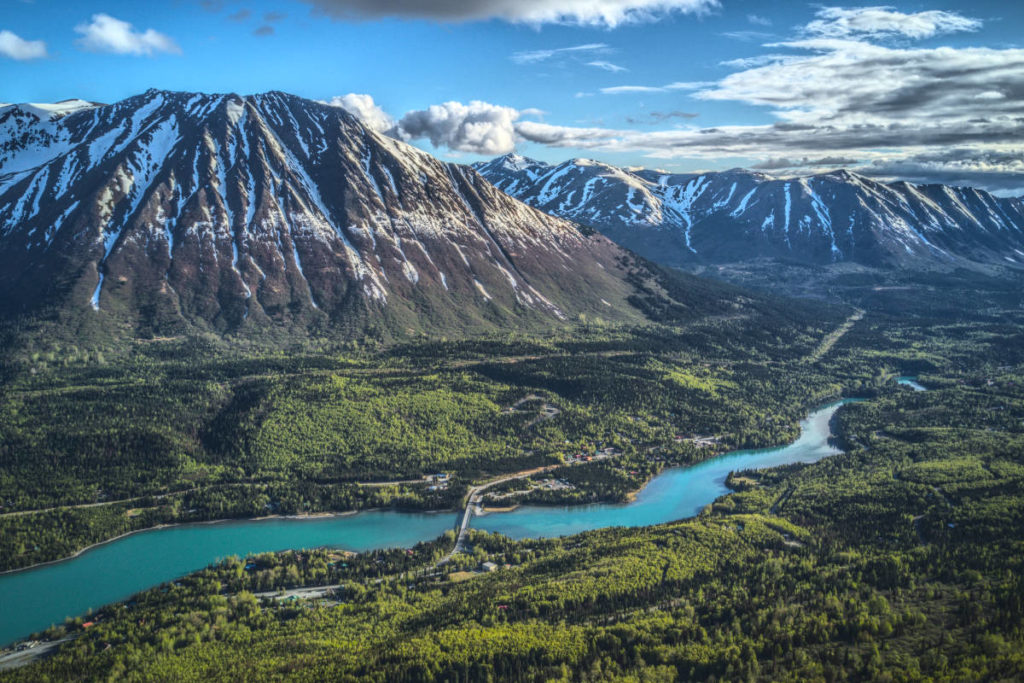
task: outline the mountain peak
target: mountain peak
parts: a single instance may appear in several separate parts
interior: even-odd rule
[[[76,98],[63,100],[53,103],[32,103],[0,104],[0,116],[7,109],[13,108],[32,115],[41,121],[52,121],[77,111],[95,108],[103,105]]]
[[[821,263],[850,260],[868,264],[949,263],[977,261],[1017,267],[1024,266],[1024,211],[1018,201],[1001,199],[979,190],[894,183],[888,185],[844,169],[812,176],[780,178],[742,169],[719,172],[669,174],[648,170],[621,169],[588,160],[572,159],[542,174],[514,173],[488,163],[478,168],[495,186],[546,212],[593,226],[622,244],[658,262],[678,265],[694,262],[722,262],[764,257],[778,257]],[[606,170],[572,173],[566,171],[589,167]]]
[[[574,224],[538,212],[498,191],[468,167],[440,162],[421,150],[371,131],[343,109],[276,91],[247,97],[153,90],[95,110],[91,117],[63,116],[44,126],[19,117],[0,117],[6,142],[0,149],[0,288],[29,293],[21,299],[8,298],[1,306],[21,310],[61,302],[92,315],[111,316],[152,332],[193,324],[224,331],[268,324],[338,326],[351,329],[382,323],[405,330],[425,327],[485,329],[508,322],[553,321],[585,313],[611,318],[640,319],[627,300],[633,290],[624,277],[624,253],[603,237],[585,237]],[[521,157],[509,161],[527,166],[533,161]]]

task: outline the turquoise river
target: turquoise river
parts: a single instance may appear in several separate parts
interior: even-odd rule
[[[407,547],[438,536],[458,522],[455,512],[409,513],[394,511],[367,511],[354,514],[301,518],[273,518],[175,526],[142,531],[92,548],[70,559],[0,575],[0,646],[75,616],[199,569],[228,556],[325,546],[361,551],[385,547]],[[555,507],[524,506],[510,512],[492,513],[473,519],[473,526],[517,538],[560,536],[612,526],[634,527],[663,523],[696,515],[703,507],[729,491],[724,483],[729,472],[816,461],[839,452],[831,443],[830,419],[844,402],[837,402],[814,412],[802,421],[798,440],[784,447],[724,454],[694,466],[669,469],[653,479],[630,503]]]

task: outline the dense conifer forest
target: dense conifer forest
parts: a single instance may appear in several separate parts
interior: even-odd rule
[[[989,299],[953,316],[816,304],[795,305],[784,315],[623,328],[582,323],[573,331],[544,337],[511,335],[361,347],[305,340],[301,348],[233,347],[216,337],[155,341],[101,349],[36,348],[9,355],[2,398],[4,475],[0,541],[7,569],[65,556],[91,543],[159,523],[367,508],[460,509],[470,485],[539,465],[569,486],[540,491],[526,477],[493,489],[520,502],[556,504],[624,500],[666,467],[690,464],[727,450],[787,443],[808,411],[840,396],[864,399],[839,410],[831,426],[844,453],[813,463],[729,475],[730,493],[692,519],[641,529],[606,529],[558,539],[518,541],[473,530],[465,552],[439,566],[454,542],[454,532],[414,548],[351,554],[325,548],[231,559],[113,606],[54,627],[41,637],[64,640],[54,655],[0,675],[11,680],[354,679],[393,680],[1011,680],[1024,676],[1024,494],[1024,366],[1021,313]],[[452,473],[451,486],[433,491],[421,477],[432,472]],[[615,455],[582,465],[566,463],[607,448]],[[914,375],[927,392],[896,384],[897,375]],[[321,595],[283,591],[327,586]]]

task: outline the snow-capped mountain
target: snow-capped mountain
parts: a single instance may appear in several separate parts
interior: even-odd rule
[[[413,147],[371,131],[342,109],[276,92],[247,97],[151,91],[108,106],[73,100],[57,105],[8,105],[0,110],[0,306],[14,313],[52,304],[111,317],[153,331],[188,322],[225,330],[270,322],[359,326],[381,319],[403,329],[471,327],[511,321],[562,320],[585,312],[620,320],[639,317],[628,300],[634,291],[627,279],[630,256],[604,237],[584,234],[575,224],[537,211],[499,191],[469,167],[443,163]]]
[[[631,171],[584,159],[552,165],[512,154],[474,165],[480,173],[502,191],[552,215],[571,219],[598,229],[616,241],[656,261],[672,265],[700,262],[727,262],[759,257],[780,257],[814,263],[852,261],[872,265],[901,265],[956,264],[966,260],[1024,267],[1024,203],[1019,199],[1000,199],[978,189],[905,183],[881,183],[844,170],[798,179],[780,179],[744,170],[697,174],[672,174],[649,170]]]

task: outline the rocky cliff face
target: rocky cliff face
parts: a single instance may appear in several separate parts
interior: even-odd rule
[[[55,306],[124,322],[151,333],[188,324],[228,331],[269,324],[324,325],[358,330],[379,322],[407,329],[485,328],[493,325],[559,321],[584,313],[619,319],[637,319],[625,273],[631,257],[603,237],[583,235],[576,225],[535,210],[499,191],[469,167],[443,163],[415,148],[373,132],[339,108],[276,92],[246,97],[150,91],[106,107],[76,100],[73,106],[7,106],[0,110],[0,308],[9,315]]]
[[[591,225],[625,246],[661,263],[676,265],[738,261],[761,257],[787,258],[820,265],[845,260],[878,266],[911,266],[957,265],[971,261],[1024,268],[1024,203],[1019,199],[1002,199],[975,189],[936,185],[920,186],[902,182],[883,184],[844,170],[790,181],[742,170],[700,174],[668,174],[655,171],[630,171],[583,159],[552,165],[512,155],[475,165],[479,172],[503,191],[547,213]]]

